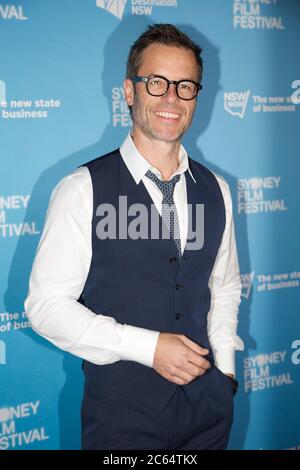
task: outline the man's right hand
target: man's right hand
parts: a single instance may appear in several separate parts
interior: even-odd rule
[[[160,333],[157,343],[153,363],[153,369],[163,377],[168,380],[179,385],[185,385],[189,383],[197,377],[202,375],[211,367],[210,362],[203,357],[209,353],[208,349],[203,348],[182,334]]]

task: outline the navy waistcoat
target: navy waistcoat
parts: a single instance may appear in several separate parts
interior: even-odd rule
[[[213,363],[213,358],[207,332],[207,317],[210,307],[210,291],[208,284],[221,241],[225,226],[225,207],[220,187],[214,175],[202,165],[189,158],[189,165],[196,183],[186,171],[187,201],[194,209],[196,204],[204,204],[204,246],[198,250],[185,250],[181,262],[177,259],[174,241],[170,239],[135,239],[118,237],[114,239],[99,239],[96,234],[97,224],[101,218],[96,214],[99,204],[108,203],[115,207],[118,221],[119,196],[127,196],[128,208],[133,204],[140,203],[147,207],[149,215],[153,201],[142,181],[137,185],[125,164],[118,149],[110,154],[98,158],[86,164],[91,176],[93,191],[92,244],[92,259],[87,279],[79,301],[95,313],[114,317],[117,322],[158,331],[183,334],[211,351],[207,358]],[[104,395],[117,391],[123,396],[127,394],[148,397],[161,409],[167,404],[177,385],[166,380],[151,368],[132,361],[121,360],[111,364],[97,365],[84,361],[83,367],[86,378],[94,383]],[[209,374],[207,373],[183,387],[191,402],[195,403],[201,396],[202,391]]]

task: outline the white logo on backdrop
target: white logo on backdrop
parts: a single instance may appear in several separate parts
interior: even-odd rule
[[[24,14],[23,10],[23,6],[18,5],[1,5],[0,3],[0,19],[7,20],[26,20],[29,18]]]
[[[26,420],[29,418],[31,421],[36,418],[39,422],[40,401],[22,403],[15,406],[7,406],[0,409],[0,450],[14,449],[20,447],[29,445],[37,441],[41,441],[46,440],[50,437],[47,433],[45,427],[41,427],[32,429],[27,429],[28,427]],[[17,429],[23,427],[24,424],[25,430]]]
[[[264,273],[260,274],[256,274],[255,285],[255,291],[261,293],[265,293],[276,290],[300,288],[300,271],[294,270],[295,271],[266,274]],[[254,283],[254,278],[255,272],[253,271],[248,273],[244,273],[240,275],[242,287],[242,291],[241,296],[247,300],[249,299],[251,290]],[[1,319],[1,313],[0,316]]]
[[[2,196],[0,193],[0,238],[15,237],[15,236],[19,237],[29,235],[36,235],[40,233],[37,229],[35,221],[28,221],[24,222],[19,219],[23,218],[25,211],[28,207],[30,195],[8,195]]]
[[[29,321],[25,311],[21,312],[12,312],[14,313],[6,312],[0,312],[0,333],[3,334],[12,331],[28,328],[30,327]],[[0,362],[1,364],[1,360],[0,358]]]
[[[241,119],[244,118],[245,113],[250,93],[250,89],[246,91],[238,92],[225,92],[224,95],[224,109],[231,115],[240,117]]]
[[[2,340],[0,340],[0,365],[5,365],[6,363],[6,343]]]
[[[264,96],[251,92],[252,103],[249,104],[251,112],[257,113],[292,112],[296,112],[296,107],[295,105],[300,103],[300,80],[295,80],[292,84],[292,88],[296,88],[295,92],[291,95],[283,96]],[[240,118],[244,118],[250,94],[250,90],[245,91],[235,92],[224,92],[224,110],[233,116],[236,116]]]
[[[237,192],[238,214],[246,213],[247,214],[252,214],[266,212],[286,211],[287,207],[284,199],[280,199],[281,191],[280,192],[281,176],[275,176],[258,177],[254,177],[239,179],[237,181]]]
[[[131,0],[130,4],[131,8],[130,13],[133,15],[145,15],[150,16],[153,12],[153,8],[158,7],[177,7],[177,0]],[[105,10],[111,14],[115,16],[120,20],[122,20],[127,2],[127,0],[96,0],[96,6]]]
[[[250,29],[264,29],[271,30],[275,29],[280,30],[284,30],[283,17],[274,15],[279,13],[277,2],[279,0],[233,0],[233,28]]]
[[[0,110],[1,108],[0,116],[3,120],[12,119],[29,119],[48,118],[49,114],[52,110],[60,108],[61,104],[60,100],[52,99],[54,98],[27,99],[7,99],[7,88],[6,83],[2,80],[0,80]]]
[[[300,340],[298,339],[299,340],[294,340],[291,346],[293,350],[294,349],[296,350],[293,352],[291,360],[294,365],[299,365],[300,363]]]
[[[0,107],[4,106],[6,102],[6,85],[4,81],[0,80]]]
[[[128,0],[96,0],[96,3],[97,7],[101,8],[107,11],[118,18],[120,20],[122,19],[127,1]]]
[[[249,298],[250,293],[253,283],[255,271],[251,271],[253,272],[242,274],[240,275],[242,286],[242,291],[241,296],[247,299]]]
[[[130,127],[132,124],[131,120],[128,106],[125,99],[125,95],[124,90],[122,86],[117,86],[112,88],[112,95],[111,93],[112,103],[111,107],[112,111],[112,123],[114,127]]]
[[[300,80],[294,80],[292,83],[291,87],[296,90],[292,93],[291,97],[291,100],[294,105],[300,104]],[[1,97],[0,99],[1,101]]]
[[[289,366],[285,365],[287,358],[287,351],[272,351],[267,353],[263,353],[253,356],[244,357],[244,392],[255,392],[286,385],[290,385],[294,383],[291,376],[291,373],[287,371]]]

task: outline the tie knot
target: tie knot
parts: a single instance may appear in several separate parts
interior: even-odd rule
[[[180,175],[176,175],[169,181],[163,181],[158,178],[151,170],[146,171],[146,176],[154,182],[158,187],[162,193],[164,198],[168,200],[173,199],[173,196],[174,188],[176,184],[179,180],[180,179]]]

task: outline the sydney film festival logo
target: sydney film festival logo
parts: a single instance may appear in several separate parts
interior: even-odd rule
[[[50,438],[44,426],[31,428],[31,426],[40,423],[41,405],[40,400],[36,401],[22,403],[12,406],[7,406],[0,408],[0,450],[6,450],[17,449],[46,440]]]
[[[279,0],[233,0],[233,27],[241,29],[260,29],[271,30],[275,29],[280,30],[284,30],[285,28],[283,17],[279,15],[280,9]]]
[[[21,21],[28,20],[28,17],[26,16],[22,5],[2,4],[0,4],[0,20],[7,20],[9,21],[14,20]]]
[[[249,273],[244,273],[240,275],[241,282],[242,286],[242,290],[241,297],[242,297],[248,300],[250,296],[250,294],[254,279],[255,271],[253,271]]]
[[[257,354],[253,356],[245,357],[243,362],[244,370],[243,376],[244,380],[244,390],[246,393],[253,392],[261,392],[268,389],[291,385],[294,383],[290,366],[290,358],[287,350],[283,350],[279,351],[277,350]]]

